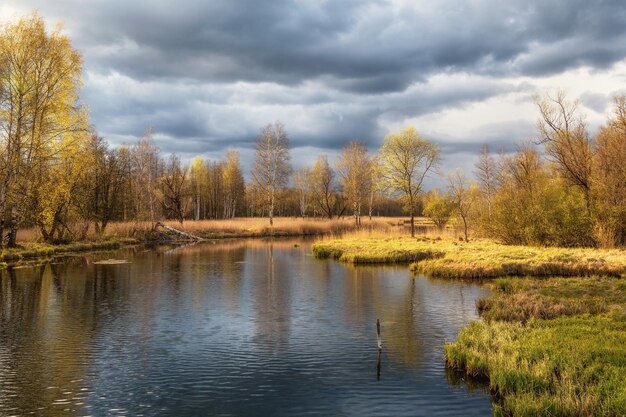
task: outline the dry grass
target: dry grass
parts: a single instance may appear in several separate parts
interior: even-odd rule
[[[489,240],[478,240],[466,243],[444,238],[376,237],[357,237],[322,241],[316,242],[313,246],[314,255],[323,258],[332,258],[351,263],[403,263],[412,262],[411,271],[439,277],[450,277],[470,279],[477,278],[493,278],[507,276],[590,276],[594,275],[619,276],[626,274],[626,251],[617,249],[609,250],[585,248],[553,248],[502,245]]]
[[[182,225],[175,221],[166,221],[162,223],[175,228],[205,238],[280,236],[327,235],[340,236],[348,232],[357,230],[351,217],[346,217],[341,219],[309,218],[278,217],[274,219],[274,227],[270,228],[268,218],[238,218],[226,220],[213,220],[185,221]],[[141,240],[148,240],[151,236],[151,222],[115,222],[109,224],[103,236],[98,239],[92,227],[89,228],[85,240],[92,241],[114,238],[135,238]],[[394,230],[402,230],[397,225],[401,219],[388,217],[375,217],[370,220],[364,216],[362,220],[362,229],[357,229],[365,233],[394,233]],[[23,229],[18,232],[18,242],[22,243],[40,241],[40,235],[36,229]]]

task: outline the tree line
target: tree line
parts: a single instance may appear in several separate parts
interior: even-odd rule
[[[447,190],[434,190],[425,195],[424,213],[433,218],[438,227],[442,228],[453,218],[458,219],[466,240],[470,229],[476,236],[488,236],[510,244],[613,247],[626,245],[626,95],[614,97],[612,114],[594,136],[590,133],[578,102],[569,100],[563,90],[536,98],[538,113],[538,136],[518,144],[514,152],[493,154],[485,145],[476,162],[474,172],[475,181],[468,181],[461,171],[448,176]]]
[[[136,143],[113,148],[90,126],[88,112],[79,100],[83,59],[59,29],[48,33],[41,17],[36,13],[4,26],[0,32],[0,240],[3,245],[15,246],[19,228],[36,227],[44,241],[57,242],[84,238],[90,226],[101,236],[112,221],[145,221],[155,225],[162,219],[188,220],[227,219],[239,216],[266,216],[271,226],[275,216],[353,217],[356,226],[361,226],[363,216],[407,214],[410,218],[411,234],[415,235],[414,216],[421,214],[428,215],[441,230],[454,221],[466,240],[473,236],[490,236],[507,243],[612,246],[626,243],[626,97],[616,97],[613,114],[594,137],[590,134],[576,102],[569,102],[564,93],[537,98],[539,135],[533,140],[519,144],[513,153],[500,152],[495,156],[485,146],[476,163],[472,182],[460,170],[446,176],[448,187],[424,192],[424,182],[429,174],[439,173],[440,150],[411,127],[387,135],[380,150],[373,155],[362,142],[354,140],[345,145],[333,164],[322,154],[311,165],[293,171],[290,159],[289,135],[281,121],[262,126],[256,139],[255,157],[246,182],[238,151],[230,150],[224,159],[211,161],[198,157],[188,163],[175,154],[164,156],[155,144],[151,128]]]

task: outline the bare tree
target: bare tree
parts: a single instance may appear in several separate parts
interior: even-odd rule
[[[470,192],[465,175],[462,171],[456,170],[448,177],[448,185],[449,191],[453,199],[456,210],[463,223],[465,241],[468,242],[468,218],[472,202]]]
[[[488,219],[491,220],[492,216],[492,203],[497,189],[498,167],[494,159],[490,153],[488,145],[484,144],[482,148],[479,158],[475,164],[475,175],[480,187],[480,190],[484,197],[487,203],[488,215]]]
[[[415,236],[414,218],[416,213],[418,197],[422,190],[423,183],[427,174],[436,167],[439,161],[439,150],[438,146],[420,137],[416,129],[411,126],[396,133],[391,133],[386,136],[380,153],[381,159],[382,174],[390,191],[402,195],[406,212],[411,216],[411,237]]]
[[[593,151],[592,142],[588,134],[585,123],[578,113],[578,101],[569,102],[564,91],[558,91],[555,96],[547,95],[536,100],[540,115],[538,126],[540,134],[540,142],[545,144],[547,153],[554,159],[562,175],[567,181],[581,189],[584,194],[588,211],[591,212],[591,182],[593,162]]]
[[[262,128],[257,138],[256,149],[256,154],[251,173],[252,179],[263,195],[266,203],[270,226],[273,226],[273,221],[276,195],[281,189],[287,185],[291,171],[289,148],[289,138],[282,122],[275,122],[273,125],[269,124]]]
[[[131,148],[132,162],[132,167],[134,187],[138,192],[138,198],[135,199],[137,206],[136,211],[139,218],[148,218],[155,229],[158,218],[157,213],[158,192],[157,189],[157,184],[160,159],[158,155],[159,150],[154,143],[153,137],[152,128],[147,128],[143,138],[135,145]]]
[[[243,204],[245,189],[244,179],[240,163],[240,159],[239,152],[232,150],[227,152],[225,166],[223,172],[224,196],[224,218],[230,219],[235,217],[237,211]]]
[[[372,187],[372,161],[367,152],[367,148],[361,143],[357,141],[353,141],[344,147],[336,163],[336,165],[343,191],[350,206],[351,204],[356,226],[361,226],[361,208]]]
[[[163,188],[163,204],[165,211],[178,220],[182,226],[185,216],[191,195],[188,185],[188,167],[182,166],[180,158],[176,155],[172,154],[167,162],[161,179]]]
[[[312,169],[311,176],[311,180],[313,199],[316,207],[320,209],[323,214],[330,219],[332,219],[338,202],[337,187],[334,170],[330,166],[326,155],[320,155],[317,159]]]
[[[296,172],[294,178],[294,185],[297,193],[298,199],[298,204],[300,212],[301,217],[304,218],[306,214],[309,205],[309,201],[311,194],[311,184],[312,176],[310,168],[306,167],[303,167]]]

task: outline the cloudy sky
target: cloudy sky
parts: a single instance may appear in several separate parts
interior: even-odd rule
[[[51,26],[60,20],[85,59],[84,97],[97,130],[113,144],[132,143],[151,125],[163,152],[175,152],[187,158],[197,155],[218,159],[229,148],[240,149],[245,163],[251,159],[253,143],[260,127],[275,120],[284,121],[291,138],[295,165],[309,163],[319,152],[333,156],[349,140],[357,138],[376,150],[387,133],[413,124],[425,137],[441,145],[445,167],[462,166],[470,170],[476,153],[485,142],[495,149],[512,149],[517,141],[534,137],[537,113],[532,100],[535,94],[562,88],[582,103],[582,109],[591,129],[597,129],[610,111],[612,95],[626,90],[626,5],[622,0],[429,0],[271,0],[1,0],[0,20],[8,20],[37,8]]]

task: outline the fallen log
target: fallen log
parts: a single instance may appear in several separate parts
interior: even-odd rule
[[[188,240],[191,240],[200,241],[204,239],[186,232],[181,231],[172,227],[165,225],[159,222],[156,225],[156,227],[161,227],[182,237]]]

